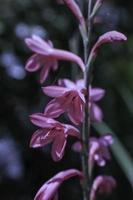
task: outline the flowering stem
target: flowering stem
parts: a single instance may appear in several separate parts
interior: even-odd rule
[[[89,103],[90,96],[89,91],[89,87],[91,79],[90,74],[90,70],[91,58],[89,55],[90,50],[91,24],[90,13],[91,15],[91,0],[89,0],[88,5],[88,16],[87,31],[86,30],[87,34],[82,34],[83,41],[84,53],[84,60],[86,68],[85,67],[84,78],[84,84],[87,91],[86,95],[85,96],[85,100],[84,117],[84,121],[82,127],[82,140],[83,144],[82,155],[82,168],[84,176],[83,189],[83,200],[87,200],[89,199],[90,187],[90,180],[91,174],[89,174],[90,170],[89,168],[90,168],[88,160],[89,160],[88,155],[89,144],[90,130],[90,118]],[[82,31],[80,32],[82,33]]]

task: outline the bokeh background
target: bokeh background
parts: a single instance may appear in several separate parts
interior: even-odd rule
[[[38,73],[29,74],[24,68],[26,61],[31,54],[30,50],[26,46],[23,39],[32,35],[36,34],[44,38],[52,40],[55,47],[66,49],[71,49],[73,52],[82,54],[81,48],[82,46],[81,39],[78,33],[77,23],[75,19],[68,9],[62,5],[57,5],[55,1],[51,0],[0,0],[0,200],[32,200],[41,185],[52,176],[61,170],[74,167],[80,169],[80,162],[79,155],[71,151],[71,145],[74,141],[70,140],[63,160],[58,163],[54,163],[51,158],[49,146],[43,149],[29,149],[29,143],[32,133],[37,129],[30,122],[28,117],[31,113],[43,111],[44,105],[48,102],[48,98],[42,94]],[[123,146],[126,150],[126,157],[120,149],[115,149],[118,156],[112,155],[112,159],[105,168],[101,169],[96,168],[95,175],[99,173],[110,174],[116,178],[117,182],[117,187],[110,197],[102,197],[102,199],[113,200],[123,199],[133,200],[132,183],[132,175],[129,179],[130,174],[128,170],[132,171],[133,167],[131,160],[133,156],[133,135],[132,131],[133,109],[133,25],[133,0],[106,0],[98,13],[93,30],[93,42],[101,34],[110,30],[117,30],[122,32],[127,35],[128,40],[125,44],[111,45],[106,45],[100,49],[95,65],[93,76],[93,85],[101,87],[106,89],[106,97],[98,104],[102,107],[104,114],[104,120],[116,135]],[[60,67],[58,71],[50,74],[49,78],[44,85],[56,82],[60,78],[70,78],[77,73],[76,77],[80,77],[77,67],[69,63],[60,62]],[[60,190],[60,198],[65,200],[69,199],[76,200],[81,199],[81,192],[78,180],[75,178],[63,184]],[[97,131],[92,129],[92,133],[98,135]],[[119,163],[125,163],[124,167]],[[79,5],[83,2],[79,0]]]

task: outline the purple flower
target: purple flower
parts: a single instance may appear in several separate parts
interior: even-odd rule
[[[57,0],[57,2],[61,4],[61,3],[65,3],[69,9],[70,9],[77,19],[81,25],[83,24],[84,26],[85,23],[83,15],[77,3],[73,0]]]
[[[110,194],[112,191],[116,186],[116,182],[114,178],[110,176],[101,176],[103,175],[96,177],[92,185],[91,191],[90,194],[90,200],[95,200],[98,193],[101,194]]]
[[[68,135],[70,135],[79,138],[79,132],[76,128],[72,126],[67,124],[63,124],[51,118],[47,118],[44,114],[40,113],[37,113],[30,116],[30,118],[32,123],[41,128],[34,132],[34,133],[32,136],[30,143],[30,147],[36,148],[38,147],[42,147],[52,142],[52,150],[51,154],[54,161],[59,161],[63,157]]]
[[[103,114],[101,108],[94,102],[96,102],[100,100],[104,97],[105,93],[105,90],[101,88],[90,88],[90,110],[91,120],[95,122],[101,122],[103,118]]]
[[[106,33],[99,37],[99,38],[96,43],[92,49],[91,54],[93,54],[93,56],[95,56],[97,51],[100,46],[106,43],[122,42],[123,42],[127,40],[127,37],[123,34],[117,31],[110,31]]]
[[[57,49],[55,49],[50,41],[47,42],[41,39],[39,36],[33,35],[32,38],[26,38],[25,41],[27,45],[35,54],[29,58],[29,59],[27,62],[26,67],[25,67],[27,71],[32,72],[39,70],[41,67],[40,82],[42,83],[45,81],[48,75],[50,70],[56,70],[58,67],[57,61],[59,60],[63,60],[70,61],[77,63],[81,68],[84,72],[85,67],[83,62],[80,57],[68,51]]]
[[[60,172],[54,176],[49,180],[40,188],[35,197],[34,200],[53,200],[57,199],[58,194],[58,190],[61,184],[66,180],[74,176],[80,176],[78,177],[82,178],[82,173],[79,171],[75,169],[71,169],[64,171]]]
[[[108,147],[113,143],[113,139],[111,135],[107,134],[108,135],[101,136],[100,138],[92,137],[90,140],[90,148],[89,155],[90,161],[89,161],[92,166],[93,166],[94,162],[98,163],[96,164],[100,166],[105,166],[106,162],[106,160],[109,160],[110,158],[110,153]]]
[[[109,160],[110,158],[110,153],[108,147],[113,143],[113,139],[111,135],[107,134],[108,135],[101,136],[100,138],[92,137],[90,138],[89,147],[89,163],[92,169],[92,166],[93,168],[95,162],[96,162],[98,166],[105,166],[106,162],[106,160]],[[74,151],[80,152],[82,148],[82,144],[81,142],[77,142],[72,146],[74,147],[72,147]]]
[[[78,80],[76,84],[71,81],[67,79],[65,79],[61,81],[64,86],[66,87],[60,86],[52,86],[44,87],[42,88],[44,93],[49,96],[54,98],[53,100],[49,102],[45,109],[44,114],[50,116],[54,118],[58,117],[59,115],[65,112],[67,112],[69,118],[73,123],[77,125],[83,121],[83,110],[85,101],[84,94],[84,90],[81,84],[80,85]]]

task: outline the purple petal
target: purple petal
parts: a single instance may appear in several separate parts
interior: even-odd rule
[[[55,134],[57,135],[54,141],[53,140],[52,151],[52,157],[54,161],[58,161],[61,160],[64,154],[64,152],[66,144],[66,138],[63,132],[59,134]]]
[[[91,116],[91,120],[95,122],[101,122],[103,119],[103,115],[102,111],[99,106],[98,106],[94,103],[92,103],[91,106],[91,112],[90,110],[91,114],[90,112]]]
[[[27,38],[26,37],[25,42],[27,45],[32,51],[42,55],[50,55],[53,51],[53,50],[48,43],[41,39],[39,36],[33,35],[32,38]]]
[[[80,24],[84,24],[85,22],[84,23],[84,18],[82,13],[77,3],[73,0],[63,0],[68,7],[79,21]]]
[[[32,114],[30,117],[30,119],[33,124],[42,128],[46,128],[50,129],[56,127],[54,126],[62,127],[61,123],[58,123],[60,122],[53,120],[55,119],[45,117],[45,115],[41,113],[35,113],[37,114]]]
[[[64,87],[66,87],[70,89],[75,89],[76,87],[75,83],[68,79],[60,79],[58,83],[60,83],[58,84]]]
[[[52,86],[42,87],[43,92],[47,95],[51,97],[59,97],[63,95],[66,91],[68,91],[66,88],[54,85]]]
[[[38,129],[32,136],[30,143],[30,147],[34,148],[41,147],[42,147],[52,142],[53,138],[52,135],[51,135],[49,130],[45,129]]]
[[[80,66],[83,72],[84,72],[85,68],[85,65],[80,57],[75,54],[68,51],[58,49],[54,49],[54,51],[52,53],[52,57],[55,59],[63,60],[70,61],[74,62]]]
[[[54,99],[50,101],[45,108],[44,115],[45,113],[45,116],[52,118],[56,118],[59,117],[63,112],[64,114],[64,110],[61,108],[60,104],[55,100],[57,99]]]
[[[82,102],[80,102],[78,97],[77,96],[71,104],[71,106],[68,111],[68,116],[71,121],[76,125],[80,124],[83,120],[83,107],[81,103]]]
[[[78,129],[73,126],[68,124],[64,124],[66,129],[66,133],[71,136],[73,136],[79,138],[80,138],[80,133]]]
[[[39,57],[37,54],[35,54],[29,58],[26,64],[25,69],[30,72],[33,72],[39,70],[40,66],[41,68]]]
[[[49,63],[46,63],[46,64],[42,69],[40,73],[40,82],[41,84],[47,79],[50,69]]]
[[[91,101],[98,101],[103,98],[105,94],[105,90],[101,88],[92,88],[91,87],[90,92]]]

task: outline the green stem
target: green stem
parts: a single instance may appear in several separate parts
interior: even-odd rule
[[[87,200],[89,199],[90,187],[91,181],[90,183],[91,174],[88,173],[90,172],[89,165],[89,157],[88,152],[89,146],[90,128],[90,116],[89,105],[90,95],[89,90],[90,80],[90,75],[89,70],[90,72],[91,57],[89,56],[90,50],[91,31],[91,21],[90,17],[91,11],[91,0],[89,0],[88,5],[88,21],[86,31],[87,29],[86,34],[84,34],[85,32],[83,29],[79,31],[81,31],[82,39],[83,39],[84,53],[84,62],[86,66],[86,68],[84,74],[84,83],[87,93],[86,91],[85,99],[84,116],[84,121],[82,127],[82,144],[83,142],[82,154],[81,159],[82,157],[82,168],[84,176],[85,177],[83,183],[83,200]]]

